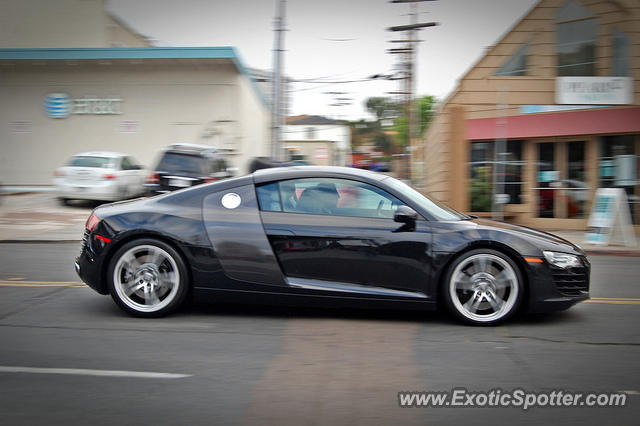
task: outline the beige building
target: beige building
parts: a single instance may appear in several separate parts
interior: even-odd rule
[[[443,101],[423,140],[413,146],[412,178],[422,190],[460,210],[488,217],[501,208],[499,203],[504,202],[504,218],[518,223],[551,229],[585,229],[596,189],[603,187],[620,187],[625,189],[635,225],[640,223],[640,58],[640,2],[628,0],[605,1],[589,0],[541,0],[468,70],[452,93]]]
[[[138,33],[112,14],[107,11],[108,0],[3,0],[0,4],[0,48],[57,48],[64,47],[87,48],[114,47],[151,47],[150,39]]]
[[[344,122],[327,118],[322,116],[306,115],[288,117],[283,128],[283,142],[284,148],[292,159],[304,161],[312,165],[325,166],[348,166],[352,164],[351,151],[351,131],[349,126]]]
[[[106,12],[103,0],[17,1],[0,2],[0,141],[2,152],[0,160],[0,180],[7,185],[37,185],[50,184],[53,172],[73,154],[85,151],[117,151],[131,154],[146,166],[153,167],[159,151],[165,146],[178,142],[206,144],[223,149],[229,154],[229,164],[245,174],[250,158],[269,154],[269,108],[262,93],[244,67],[235,49],[231,47],[163,48],[149,47],[149,41]]]

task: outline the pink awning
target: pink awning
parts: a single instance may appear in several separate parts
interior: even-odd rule
[[[547,113],[506,117],[506,138],[511,139],[562,136],[600,134],[627,133],[640,132],[640,108],[627,108],[623,109],[593,110]],[[466,120],[466,139],[471,140],[485,140],[496,139],[497,135],[504,137],[504,130],[498,131],[498,126],[496,118]]]

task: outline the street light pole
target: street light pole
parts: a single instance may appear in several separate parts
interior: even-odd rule
[[[423,23],[417,23],[418,17],[417,2],[432,1],[435,0],[391,0],[391,3],[409,3],[411,8],[410,19],[411,24],[391,27],[387,29],[394,32],[401,31],[407,31],[408,47],[404,49],[390,49],[390,53],[406,53],[406,76],[404,80],[405,85],[404,92],[406,95],[405,101],[406,105],[407,129],[408,140],[406,142],[405,152],[406,160],[405,164],[406,178],[412,181],[411,164],[411,157],[413,148],[412,142],[417,136],[417,129],[418,119],[414,102],[415,83],[416,79],[415,71],[416,53],[417,45],[420,41],[416,38],[416,31],[423,28],[436,26],[440,24],[435,22]]]
[[[281,158],[281,143],[282,121],[282,87],[281,82],[283,42],[284,21],[286,0],[277,0],[277,6],[276,17],[274,21],[274,38],[273,61],[272,98],[272,127],[271,138],[272,142],[271,149],[271,155],[272,159],[277,160]]]

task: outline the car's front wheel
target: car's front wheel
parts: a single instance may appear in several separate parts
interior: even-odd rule
[[[455,260],[449,268],[445,285],[445,300],[451,312],[457,317],[465,322],[478,325],[488,325],[497,323],[511,317],[516,311],[522,299],[524,291],[520,271],[512,259],[500,252],[488,249],[477,249],[466,253]]]
[[[107,276],[110,293],[115,302],[125,311],[135,316],[146,317],[156,317],[165,315],[177,309],[185,300],[188,290],[188,273],[184,262],[179,254],[169,245],[161,241],[153,239],[138,239],[125,244],[115,253],[110,262]]]

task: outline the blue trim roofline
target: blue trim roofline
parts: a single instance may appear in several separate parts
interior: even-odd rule
[[[232,59],[236,57],[234,48],[227,46],[221,47],[152,47],[126,48],[70,48],[0,49],[0,60],[89,60],[112,59],[186,59],[192,58],[211,59]]]
[[[265,107],[266,106],[270,111],[271,107],[270,104],[267,100],[264,93],[250,74],[241,59],[239,52],[233,47],[230,47],[231,50],[234,56],[232,57],[234,63],[242,75],[243,75],[247,78],[251,86]]]
[[[86,60],[149,59],[231,59],[240,73],[246,77],[259,99],[265,106],[270,107],[264,94],[248,72],[235,48],[230,46],[222,46],[220,47],[142,47],[134,48],[130,47],[120,48],[46,48],[24,49],[0,49],[0,60]]]

